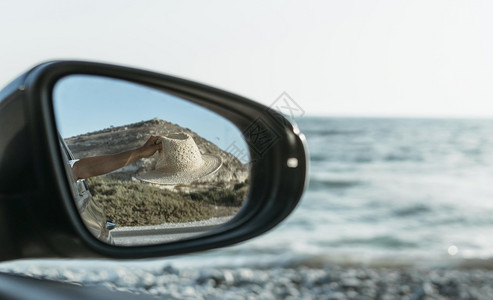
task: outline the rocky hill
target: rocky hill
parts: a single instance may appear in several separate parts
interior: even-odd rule
[[[189,134],[194,140],[202,154],[213,154],[222,158],[222,166],[216,173],[201,180],[201,184],[220,183],[228,185],[245,182],[248,177],[248,168],[240,162],[237,158],[221,149],[209,141],[201,137],[196,133],[187,128],[180,127],[179,125],[157,119],[144,121],[117,127],[113,127],[102,130],[73,137],[66,139],[67,144],[76,158],[117,153],[137,148],[143,145],[151,135],[159,135],[164,136],[173,133],[183,132]],[[134,175],[153,169],[155,165],[157,154],[152,157],[139,160],[132,164],[107,175],[110,178],[128,181],[138,181]]]

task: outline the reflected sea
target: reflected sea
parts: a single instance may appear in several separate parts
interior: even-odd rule
[[[485,262],[493,256],[493,157],[493,120],[467,119],[414,119],[310,118],[298,119],[298,125],[307,138],[311,164],[309,186],[295,212],[272,232],[240,245],[172,260],[176,265],[257,266],[323,265],[329,263],[359,263],[375,265],[456,264]]]

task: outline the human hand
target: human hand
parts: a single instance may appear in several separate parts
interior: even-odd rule
[[[160,151],[162,150],[161,137],[159,136],[151,136],[147,141],[139,150],[140,157],[143,158],[152,156],[156,151]]]

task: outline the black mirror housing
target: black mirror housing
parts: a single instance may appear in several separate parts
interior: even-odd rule
[[[231,93],[179,78],[125,67],[96,63],[72,61],[57,61],[41,64],[19,77],[0,92],[0,244],[0,260],[23,258],[54,257],[87,257],[142,258],[166,256],[205,250],[234,244],[257,236],[273,228],[290,214],[298,203],[306,184],[307,158],[304,137],[293,123],[270,108]],[[52,92],[57,81],[63,77],[75,74],[95,75],[125,80],[147,86],[179,96],[225,117],[241,130],[253,156],[250,165],[250,189],[245,206],[231,221],[207,234],[162,245],[121,247],[103,243],[90,234],[77,211],[63,164],[53,107]]]

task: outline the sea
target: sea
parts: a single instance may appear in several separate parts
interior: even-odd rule
[[[146,268],[161,265],[170,265],[177,268],[238,267],[260,268],[305,266],[316,267],[332,264],[359,264],[375,266],[444,265],[491,264],[493,256],[493,119],[429,119],[304,117],[297,120],[299,127],[306,137],[310,161],[308,186],[296,210],[275,229],[261,236],[237,245],[195,254],[126,263]],[[95,266],[112,262],[92,261]]]
[[[319,266],[330,263],[380,265],[446,265],[489,264],[493,255],[493,119],[434,119],[305,117],[297,120],[298,126],[305,135],[310,156],[309,184],[297,209],[273,231],[239,245],[203,254],[180,258],[176,262],[193,265],[197,263],[226,266],[294,266],[298,265]]]

